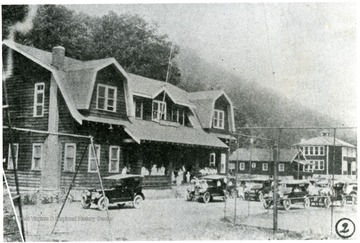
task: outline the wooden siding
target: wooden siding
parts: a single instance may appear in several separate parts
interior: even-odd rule
[[[12,125],[18,127],[35,129],[40,130],[48,130],[49,96],[51,73],[37,64],[31,61],[20,54],[13,52],[14,67],[12,76],[6,80],[6,87],[8,95],[8,102],[12,120]],[[35,83],[45,83],[44,116],[40,117],[33,117],[34,109],[34,93]],[[4,116],[3,124],[7,126],[6,116]]]
[[[19,184],[20,187],[31,188],[40,188],[41,174],[41,172],[39,171],[18,171],[17,173]],[[15,183],[13,171],[7,171],[6,174],[6,176],[9,186],[14,187],[15,185]]]
[[[111,65],[101,70],[97,73],[96,80],[93,91],[90,105],[90,109],[87,111],[82,111],[84,115],[91,115],[100,117],[113,118],[121,118],[126,119],[127,117],[126,105],[125,96],[125,92],[124,77],[116,70],[114,66]],[[98,84],[110,85],[117,87],[117,95],[116,108],[116,112],[107,111],[101,110],[96,109],[97,99],[96,101],[97,95],[97,90]]]
[[[236,161],[230,161],[230,163],[235,164],[235,168],[239,168],[238,169],[238,173],[241,174],[245,174],[266,175],[273,175],[274,173],[274,162],[272,161],[258,161],[254,162],[254,161],[250,163],[249,161],[239,161],[239,165],[236,167]],[[284,164],[284,171],[278,171],[278,175],[281,176],[294,175],[293,164],[289,162],[279,162],[279,164]],[[263,171],[262,169],[262,165],[264,164],[267,163],[268,165],[268,171]],[[240,170],[240,163],[245,163],[245,168],[244,170]],[[251,165],[251,163],[256,163],[256,168],[249,168]],[[235,172],[235,171],[236,170],[232,171]]]

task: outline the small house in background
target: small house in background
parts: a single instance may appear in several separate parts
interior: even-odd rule
[[[293,145],[293,148],[299,148],[309,161],[310,165],[306,169],[313,172],[314,177],[328,177],[334,173],[335,177],[339,178],[344,177],[356,178],[357,174],[357,151],[355,146],[339,139],[332,137],[327,129],[321,132],[320,136],[307,139],[303,139],[298,143]]]
[[[273,158],[274,150],[272,149],[258,148],[239,148],[230,155],[229,164],[229,172],[233,174],[237,173],[241,175],[248,175],[267,176],[270,178],[272,178],[274,174],[274,162]],[[297,179],[312,178],[312,172],[306,169],[309,163],[306,158],[299,150],[295,149],[279,149],[279,157],[278,172],[279,178],[285,179],[286,178]]]

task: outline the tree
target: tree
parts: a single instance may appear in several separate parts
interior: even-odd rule
[[[18,22],[20,22],[24,20],[28,12],[29,8],[27,5],[2,5],[2,40],[7,39],[10,31],[10,27],[17,23]]]
[[[102,58],[113,57],[123,66],[126,71],[151,78],[165,81],[167,71],[171,45],[166,35],[158,35],[156,27],[150,25],[144,20],[136,15],[131,15],[127,14],[119,15],[114,12],[110,12],[102,17],[92,17],[82,13],[78,14],[70,10],[63,6],[51,5],[43,5],[38,8],[37,13],[33,21],[34,28],[25,35],[19,35],[17,39],[21,43],[50,51],[54,46],[61,45],[65,47],[67,56],[81,60],[101,59]],[[180,80],[180,74],[176,63],[172,63],[170,83],[177,84]],[[175,46],[172,56],[173,60],[178,53],[179,48]]]

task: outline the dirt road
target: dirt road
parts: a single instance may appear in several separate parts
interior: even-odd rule
[[[195,202],[188,202],[182,199],[145,200],[143,207],[139,209],[128,207],[121,208],[114,206],[109,208],[111,231],[109,227],[106,211],[99,211],[95,206],[89,209],[82,209],[79,202],[74,202],[66,205],[54,234],[51,234],[55,219],[60,208],[61,204],[51,204],[38,206],[24,206],[25,225],[28,239],[32,241],[38,241],[69,240],[73,241],[120,240],[213,240],[268,239],[272,238],[271,231],[262,230],[255,228],[251,230],[245,229],[241,226],[234,227],[231,223],[227,223],[223,220],[225,213],[230,221],[234,220],[235,201],[231,198],[226,204],[220,201],[207,204]],[[293,230],[304,233],[323,233],[330,235],[331,210],[322,208],[312,208],[305,210],[300,207],[287,212],[279,209],[279,229]],[[272,228],[272,211],[265,210],[260,202],[237,201],[237,223]],[[352,206],[347,206],[343,208],[335,207],[333,216],[334,221],[345,216],[356,220],[356,209]]]

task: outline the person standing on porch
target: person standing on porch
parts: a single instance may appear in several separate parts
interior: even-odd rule
[[[187,172],[186,175],[186,182],[189,183],[190,181],[190,172]]]
[[[152,176],[157,175],[157,168],[156,164],[154,164],[151,170],[151,174]]]

